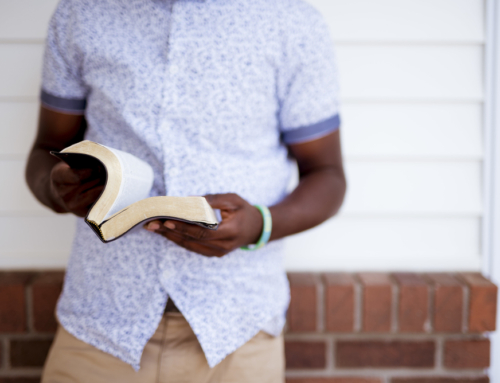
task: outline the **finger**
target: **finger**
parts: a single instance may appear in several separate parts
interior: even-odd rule
[[[232,193],[226,194],[219,194],[205,195],[206,200],[210,205],[213,208],[224,210],[234,210],[239,208],[243,204],[240,202],[244,201],[236,194]]]
[[[88,180],[93,180],[90,172],[86,170],[84,171],[76,170],[69,168],[62,168],[54,169],[51,175],[52,179],[55,184],[64,185],[71,185],[80,184]],[[98,182],[100,180],[97,178]]]
[[[188,238],[195,239],[202,242],[206,241],[210,241],[212,243],[222,244],[227,241],[232,241],[236,239],[238,235],[238,229],[236,224],[236,220],[231,219],[227,219],[220,222],[216,230],[201,228],[199,228],[205,231],[202,233],[206,236],[202,238],[183,233],[177,228],[182,226],[183,222],[179,223],[178,221],[166,221],[163,227],[168,230],[175,232],[180,235],[186,236]],[[176,229],[171,229],[167,226],[167,222],[174,224]],[[186,224],[186,225],[193,226],[198,227],[198,226]]]
[[[101,180],[97,179],[95,179],[82,183],[81,187],[82,191],[90,190],[91,189],[97,187],[103,188],[103,186],[99,186]]]
[[[89,189],[81,194],[81,198],[82,202],[87,204],[87,206],[93,204],[98,199],[102,192],[103,192],[104,188],[103,186],[98,186],[90,189]]]
[[[231,242],[226,240],[198,240],[194,238],[186,236],[166,228],[166,227],[162,225],[159,229],[153,231],[171,239],[176,239],[176,242],[181,242],[186,243],[190,242],[197,243],[201,245],[212,249],[218,252],[227,252],[233,249]]]
[[[97,178],[98,175],[96,170],[94,169],[88,168],[84,168],[82,169],[71,169],[79,178],[79,179],[83,181],[84,180]]]
[[[145,224],[144,227],[146,230],[154,232],[160,229],[162,224],[161,221],[157,220],[153,220]]]
[[[178,221],[167,220],[163,223],[163,227],[176,233],[186,237],[198,240],[210,240],[220,238],[217,234],[217,231],[212,230],[196,225]]]
[[[101,193],[104,187],[103,185],[99,185],[98,181],[95,180],[90,182],[82,184],[66,184],[62,185],[56,184],[54,187],[61,199],[66,202],[73,200],[80,200],[82,195],[88,191],[95,189],[99,190],[98,195]]]
[[[51,173],[51,177],[54,183],[62,184],[71,183],[69,184],[75,183],[79,183],[80,179],[76,173],[70,168],[68,164],[62,162],[55,165]]]
[[[90,168],[76,169],[72,168],[67,164],[62,162],[55,165],[52,172],[52,177],[55,182],[62,184],[70,184],[81,183],[82,181],[95,179],[100,180],[101,178],[97,172]]]
[[[103,187],[96,187],[80,194],[75,198],[71,199],[67,202],[65,201],[67,209],[77,215],[82,217],[86,216],[90,208],[95,202],[103,191]]]

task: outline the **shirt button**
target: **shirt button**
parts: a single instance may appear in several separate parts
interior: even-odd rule
[[[179,67],[176,65],[171,65],[170,68],[170,73],[173,75],[177,74],[179,71]]]

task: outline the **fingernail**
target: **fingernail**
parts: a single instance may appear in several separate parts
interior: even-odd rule
[[[175,228],[175,224],[173,222],[169,221],[165,221],[164,226],[168,228],[169,229],[174,230]]]
[[[160,225],[159,224],[155,222],[150,222],[152,223],[149,223],[146,229],[150,231],[155,231],[159,229],[160,227]]]

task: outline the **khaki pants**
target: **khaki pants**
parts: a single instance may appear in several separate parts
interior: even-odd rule
[[[180,313],[166,313],[157,330],[145,347],[141,360],[141,369],[136,373],[130,365],[75,338],[60,326],[46,362],[41,383],[110,383],[114,382],[125,383],[246,383],[284,383],[284,358],[283,335],[276,338],[261,332],[213,368],[209,368],[199,343],[190,326]]]

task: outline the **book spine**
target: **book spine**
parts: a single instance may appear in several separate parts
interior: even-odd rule
[[[98,235],[102,242],[106,243],[101,229],[99,225],[95,222],[94,221],[85,219],[85,220],[97,235]]]

